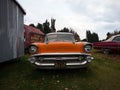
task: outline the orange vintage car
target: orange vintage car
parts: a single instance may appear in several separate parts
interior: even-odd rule
[[[55,32],[57,33],[51,33],[47,34],[45,38],[45,42],[43,43],[38,42],[34,43],[31,44],[29,48],[29,52],[31,55],[32,56],[28,59],[30,62],[31,63],[38,68],[43,69],[54,69],[71,68],[83,68],[87,67],[92,60],[93,58],[90,53],[91,53],[92,45],[92,44],[85,42],[75,42],[75,40],[73,34],[71,33]]]

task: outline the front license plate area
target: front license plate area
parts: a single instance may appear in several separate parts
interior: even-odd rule
[[[65,62],[59,62],[55,63],[55,68],[65,68],[66,64]]]

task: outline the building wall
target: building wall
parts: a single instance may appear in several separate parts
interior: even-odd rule
[[[22,10],[20,8],[15,2],[15,0],[0,0],[0,62],[2,62],[10,60],[21,56],[24,55],[24,29],[23,20],[24,14]]]

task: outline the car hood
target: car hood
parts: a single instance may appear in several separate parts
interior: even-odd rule
[[[49,42],[51,43],[37,44],[39,53],[68,53],[72,52],[70,53],[79,52],[80,53],[84,51],[83,49],[84,45],[85,44],[80,43],[66,42]]]

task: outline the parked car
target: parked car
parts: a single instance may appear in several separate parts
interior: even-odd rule
[[[120,53],[120,33],[119,35],[115,35],[110,38],[107,40],[106,41],[93,43],[93,47],[94,49],[98,49],[103,51],[103,53],[108,54],[112,52],[115,52]]]
[[[71,68],[83,68],[87,67],[92,60],[93,58],[90,53],[91,53],[92,45],[92,44],[84,42],[75,42],[75,40],[73,34],[71,33],[55,32],[57,33],[51,33],[47,34],[45,38],[45,42],[43,43],[35,43],[31,44],[31,46],[29,48],[29,53],[32,54],[30,58],[28,59],[30,62],[31,63],[35,66],[42,69],[54,69]]]

